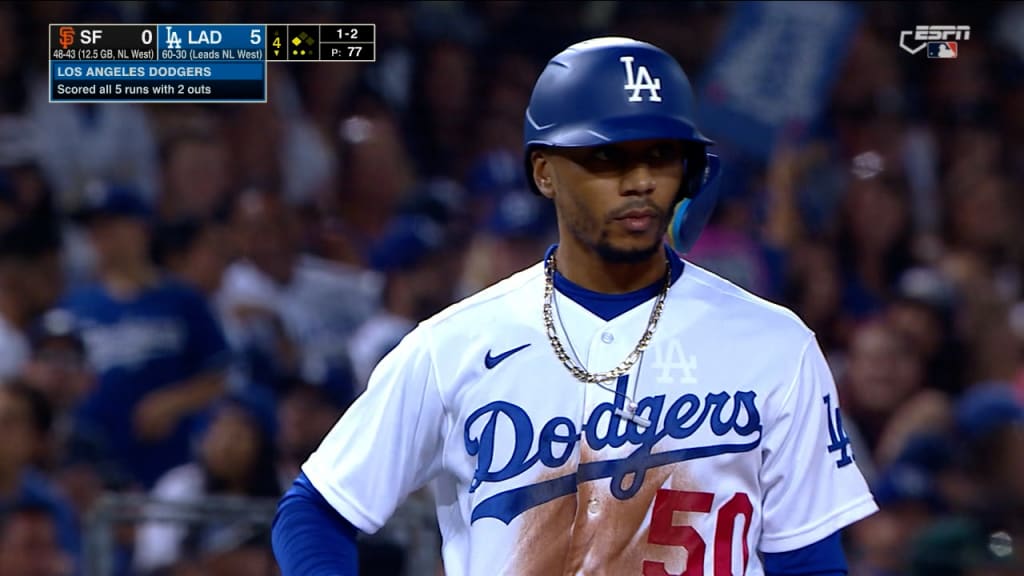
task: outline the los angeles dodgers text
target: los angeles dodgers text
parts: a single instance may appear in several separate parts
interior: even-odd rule
[[[573,474],[513,489],[489,497],[474,508],[471,522],[487,517],[497,518],[506,523],[533,507],[575,492],[578,483],[609,478],[612,495],[621,500],[631,498],[641,488],[647,469],[722,454],[747,452],[760,446],[762,431],[761,417],[755,402],[756,392],[750,391],[708,393],[703,400],[693,393],[682,394],[665,410],[666,395],[648,396],[638,402],[637,413],[644,416],[655,425],[645,429],[616,415],[616,410],[623,408],[628,376],[618,378],[616,401],[598,404],[579,431],[571,418],[558,416],[545,423],[536,437],[534,423],[525,409],[513,403],[502,401],[491,402],[473,412],[467,419],[464,431],[464,442],[468,454],[477,458],[476,468],[469,492],[474,492],[485,482],[502,482],[521,475],[539,463],[547,468],[558,468],[569,460],[578,441],[585,439],[591,449],[598,451],[607,446],[615,448],[628,444],[637,448],[625,458],[582,463]],[[653,453],[654,446],[666,436],[678,440],[689,438],[706,424],[715,436],[721,438],[732,432],[746,441],[686,447]],[[497,429],[508,429],[510,423],[514,434],[512,454],[507,462],[494,462]],[[484,425],[475,436],[471,430],[481,421]],[[609,415],[607,427],[602,430],[599,423]],[[731,415],[724,417],[731,400]],[[623,484],[631,476],[627,487]]]

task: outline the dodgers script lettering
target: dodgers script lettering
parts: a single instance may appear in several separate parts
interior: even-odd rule
[[[464,442],[468,454],[477,458],[476,469],[469,490],[473,494],[482,484],[502,482],[523,474],[538,464],[555,469],[569,461],[577,442],[585,440],[591,449],[598,451],[605,447],[618,448],[626,444],[637,447],[625,458],[583,463],[575,473],[493,495],[478,504],[472,512],[472,522],[490,516],[507,523],[531,508],[575,492],[578,483],[609,478],[612,495],[621,500],[630,498],[642,487],[647,469],[685,461],[753,450],[761,443],[762,425],[754,391],[707,393],[703,399],[692,393],[681,395],[665,410],[666,395],[645,397],[638,403],[637,412],[655,425],[645,428],[615,415],[622,410],[628,375],[618,379],[616,401],[599,404],[578,431],[572,418],[556,417],[541,426],[538,434],[530,416],[521,406],[505,401],[491,402],[473,412],[468,418],[464,430]],[[733,434],[733,441],[654,452],[653,448],[666,437],[678,440],[689,438],[706,425],[713,435],[720,438]],[[509,441],[497,438],[497,430],[513,430],[513,450],[507,461],[495,461],[496,444]],[[602,420],[607,420],[607,427],[598,426]]]

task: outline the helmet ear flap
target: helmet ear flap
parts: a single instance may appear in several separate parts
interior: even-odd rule
[[[683,186],[684,190],[692,186],[696,190],[690,195],[684,195],[675,206],[668,233],[670,244],[680,255],[690,251],[707,223],[717,203],[719,178],[721,166],[719,157],[713,154],[704,154],[700,165],[704,166],[700,172],[692,171]]]
[[[686,142],[684,152],[684,178],[677,201],[681,201],[685,198],[695,198],[700,192],[704,180],[708,162],[708,156],[705,145],[697,143]]]

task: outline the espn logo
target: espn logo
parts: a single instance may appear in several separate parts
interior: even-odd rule
[[[961,41],[969,40],[971,31],[968,25],[920,25],[912,30],[900,30],[899,46],[905,51],[912,55],[917,54],[926,48],[928,58],[949,59],[958,57],[958,48]],[[907,44],[908,38],[919,42],[915,47]]]
[[[929,42],[927,48],[928,52],[927,53],[928,58],[941,58],[945,59],[952,58],[954,59],[958,57],[958,43],[955,41],[947,41],[945,42]]]

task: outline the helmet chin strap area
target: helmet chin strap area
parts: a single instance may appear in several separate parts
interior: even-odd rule
[[[680,254],[684,254],[690,251],[710,218],[718,199],[721,168],[720,158],[716,155],[709,153],[701,184],[696,195],[682,199],[675,207],[668,232],[669,240],[672,248]]]

